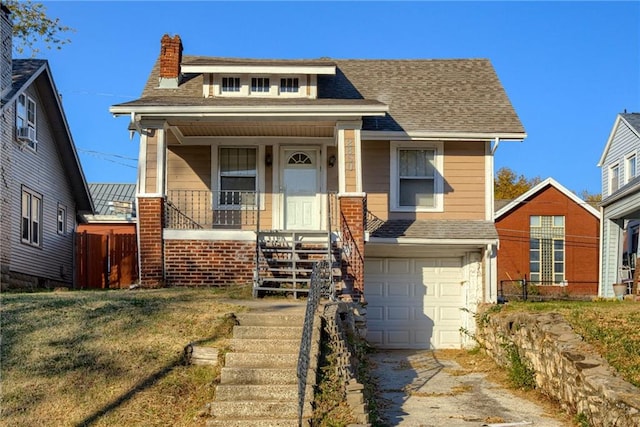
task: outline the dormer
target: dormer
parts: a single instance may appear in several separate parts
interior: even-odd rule
[[[186,74],[203,74],[203,97],[289,98],[304,98],[313,99],[317,98],[317,87],[318,75],[336,75],[336,66],[334,62],[325,60],[257,60],[221,58],[195,58],[181,64],[181,73]]]

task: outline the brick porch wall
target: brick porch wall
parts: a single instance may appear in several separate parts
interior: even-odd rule
[[[164,285],[163,268],[163,243],[162,239],[163,225],[163,213],[164,199],[161,197],[140,197],[138,200],[138,222],[140,268],[140,285],[143,287],[160,287]]]
[[[364,217],[366,198],[365,196],[340,196],[341,230],[343,239],[350,234],[353,239],[353,245],[348,256],[343,256],[343,274],[345,278],[351,282],[353,289],[362,293],[364,290]]]
[[[164,244],[165,264],[165,275],[167,286],[208,286],[241,285],[253,282],[255,247],[255,242],[237,241],[171,240],[166,240]]]

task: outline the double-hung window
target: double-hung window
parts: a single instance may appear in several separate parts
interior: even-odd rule
[[[255,193],[257,186],[257,149],[254,147],[235,147],[233,148],[220,148],[219,155],[219,184],[220,194],[218,198],[218,203],[220,207],[227,207],[231,208],[255,204]]]
[[[636,165],[637,167],[636,154],[634,153],[630,155],[628,155],[625,159],[625,183],[629,182],[630,181],[636,177]]]
[[[611,166],[609,170],[609,194],[611,194],[618,190],[619,186],[620,178],[620,169],[618,164],[614,164],[616,165]]]
[[[403,145],[399,143],[391,143],[391,201],[393,210],[402,211],[441,211],[443,207],[442,190],[442,170],[441,145],[423,145],[419,144]]]
[[[20,94],[17,101],[16,116],[16,126],[17,138],[22,141],[26,141],[28,147],[35,151],[37,146],[36,123],[36,104],[33,99],[24,94]]]
[[[42,195],[23,187],[22,192],[21,214],[22,219],[21,228],[21,242],[34,246],[42,247]]]
[[[547,285],[556,284],[561,284],[565,279],[565,220],[564,216],[530,216],[530,278],[531,282]]]
[[[57,219],[57,230],[58,234],[62,234],[62,235],[66,234],[66,218],[67,220],[66,207],[64,206],[59,204],[58,206]]]

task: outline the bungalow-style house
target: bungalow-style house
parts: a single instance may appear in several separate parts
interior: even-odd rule
[[[525,193],[496,210],[495,224],[499,237],[499,246],[497,258],[499,293],[503,293],[506,298],[513,297],[520,292],[522,281],[535,286],[529,293],[536,292],[543,296],[565,295],[570,297],[597,296],[599,275],[599,246],[600,212],[592,206],[551,178],[547,178]]]
[[[603,297],[614,297],[613,283],[622,283],[633,277],[638,253],[638,230],[640,223],[640,177],[638,173],[638,156],[640,156],[640,113],[618,113],[598,165],[601,169],[602,183],[601,275],[598,294]]]
[[[160,54],[140,98],[110,107],[112,114],[130,117],[129,129],[140,133],[138,213],[141,286],[218,285],[253,283],[255,293],[286,292],[294,295],[307,293],[312,261],[328,258],[337,292],[367,301],[368,341],[383,347],[400,348],[460,347],[465,344],[460,328],[473,329],[473,317],[460,308],[474,309],[479,302],[496,300],[495,261],[493,255],[498,239],[493,220],[493,151],[504,140],[521,140],[527,136],[490,62],[485,59],[424,60],[287,60],[226,58],[184,55],[180,37],[163,36]]]
[[[0,178],[0,260],[2,288],[40,288],[73,285],[73,236],[80,214],[93,212],[92,204],[85,179],[57,90],[47,61],[36,59],[12,59],[12,24],[8,7],[1,5],[1,34],[2,42],[0,91],[1,95],[0,114],[2,119]]]

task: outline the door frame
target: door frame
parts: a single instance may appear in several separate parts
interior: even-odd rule
[[[323,229],[327,227],[327,220],[326,215],[327,209],[327,205],[326,197],[319,196],[326,193],[326,168],[322,166],[326,163],[326,150],[324,145],[284,145],[277,146],[278,160],[273,164],[278,166],[273,170],[273,192],[278,195],[278,201],[274,200],[273,207],[273,228],[283,230],[285,229],[285,202],[283,180],[284,171],[287,159],[285,153],[289,151],[311,151],[315,153],[316,163],[317,188],[316,193],[319,198],[318,202],[319,212],[319,229]]]

